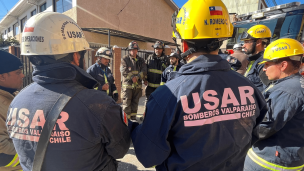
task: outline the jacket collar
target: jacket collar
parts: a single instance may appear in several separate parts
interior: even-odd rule
[[[63,83],[67,82],[76,81],[83,85],[84,86],[90,89],[94,87],[97,83],[97,82],[92,76],[87,73],[82,69],[76,66],[69,63],[56,63],[54,64],[47,65],[41,66],[33,66],[34,69],[33,74],[33,81],[39,84],[50,84]]]
[[[204,55],[201,55],[191,62],[184,65],[180,68],[179,73],[183,75],[190,75],[195,73],[199,73],[209,71],[213,71],[218,70],[227,71],[231,69],[231,68],[227,60],[222,59],[219,55],[213,55],[208,54]]]
[[[0,96],[3,96],[10,100],[13,100],[14,96],[10,93],[4,90],[0,89]]]
[[[263,57],[264,53],[264,51],[262,51],[257,54],[249,56],[248,59],[249,61],[253,61],[259,59],[261,57]]]

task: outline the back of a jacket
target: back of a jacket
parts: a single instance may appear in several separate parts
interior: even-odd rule
[[[251,145],[252,135],[253,128],[262,120],[266,112],[265,109],[266,104],[264,98],[256,87],[245,78],[239,74],[231,70],[227,61],[216,55],[202,55],[190,63],[183,65],[179,71],[180,76],[157,89],[151,96],[147,104],[145,118],[144,122],[135,129],[132,133],[132,139],[137,157],[145,167],[156,165],[157,170],[164,171],[242,171],[246,154]]]
[[[40,72],[35,69],[33,79],[35,82],[27,87],[17,95],[11,104],[8,112],[7,127],[15,147],[20,159],[20,163],[24,171],[31,171],[36,150],[40,135],[49,113],[51,109],[63,91],[76,88],[82,88],[84,89],[74,96],[63,109],[51,134],[42,169],[44,171],[76,171],[101,170],[107,166],[116,164],[114,159],[121,158],[126,154],[130,144],[129,130],[122,120],[122,110],[120,106],[116,104],[112,98],[107,96],[105,92],[85,88],[79,81],[85,84],[90,81],[87,77],[93,80],[89,74],[70,64],[56,64],[53,70],[43,67]],[[75,70],[79,70],[83,75],[75,75]],[[66,72],[63,74],[54,74],[55,70],[59,73]],[[76,77],[80,80],[67,80],[75,78]],[[47,78],[47,76],[56,76],[51,78]],[[115,170],[115,168],[109,170]]]
[[[154,54],[153,54],[149,56],[146,61],[147,67],[147,79],[148,83],[156,84],[160,84],[161,82],[161,76],[163,72],[167,67],[168,63],[168,58],[165,56],[158,57]]]

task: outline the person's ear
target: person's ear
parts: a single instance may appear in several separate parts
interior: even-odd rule
[[[0,82],[5,82],[6,80],[6,73],[2,74],[0,74]]]
[[[73,55],[73,61],[71,63],[74,65],[79,66],[80,54],[78,52],[74,52]]]
[[[288,66],[289,65],[291,65],[286,61],[282,61],[281,64],[281,70],[282,72],[286,70]]]

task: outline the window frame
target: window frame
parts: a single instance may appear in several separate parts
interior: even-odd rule
[[[17,36],[16,35],[20,34],[19,31],[19,22],[16,22],[13,26],[13,36]],[[18,25],[18,34],[16,32],[16,25]]]
[[[37,9],[35,9],[31,11],[31,18],[33,16],[37,14]],[[33,12],[35,12],[35,14],[33,15]]]
[[[27,20],[27,16],[26,16],[20,20],[21,25],[20,30],[21,28],[21,33],[23,33],[23,30],[25,26]],[[23,20],[25,20],[24,25],[23,24]]]
[[[53,1],[53,10],[54,12],[59,12],[57,10],[56,0],[52,0]],[[66,12],[67,11],[73,8],[73,4],[71,4],[71,8],[67,9],[67,10],[64,10],[64,6],[62,7],[62,10],[63,12],[62,13]],[[66,0],[61,0],[61,1],[66,1]],[[63,4],[64,5],[64,4]]]
[[[39,12],[41,12],[45,11],[47,8],[46,4],[47,5],[45,1],[44,3],[39,6]],[[41,7],[44,6],[45,5],[45,9],[42,11],[41,11]]]

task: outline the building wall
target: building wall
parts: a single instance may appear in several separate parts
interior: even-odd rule
[[[132,33],[145,36],[164,40],[173,42],[171,37],[172,33],[171,21],[171,17],[174,11],[164,0],[138,0],[134,1],[124,0],[89,0],[77,0],[77,4],[79,8],[77,8],[77,20],[78,24],[82,27],[96,27],[109,28]],[[88,38],[89,42],[94,41]],[[120,11],[123,9],[122,13]]]
[[[222,0],[222,1],[226,6],[228,10],[229,13],[232,13],[243,14],[255,11],[261,9],[261,7],[263,8],[267,8],[262,4],[266,4],[261,2],[265,2],[261,0]]]

